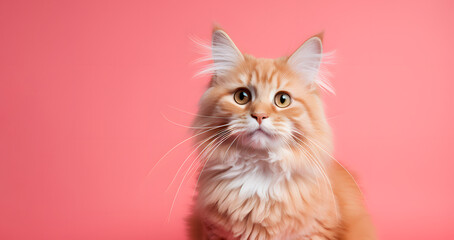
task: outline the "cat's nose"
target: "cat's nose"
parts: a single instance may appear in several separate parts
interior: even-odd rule
[[[256,119],[256,120],[259,124],[259,126],[262,122],[262,120],[268,118],[268,114],[264,113],[253,113],[251,114],[252,118]]]

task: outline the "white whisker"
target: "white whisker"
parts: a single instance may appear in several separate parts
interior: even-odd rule
[[[171,182],[168,186],[166,190],[166,192],[168,191],[172,184],[173,184],[179,173],[187,161],[192,155],[192,154],[198,150],[200,146],[201,146],[206,142],[216,136],[219,135],[219,132],[217,132],[212,135],[204,140],[200,141],[197,147],[195,147],[193,151],[189,154],[180,166],[177,172]]]
[[[204,169],[209,160],[216,149],[218,147],[230,137],[228,134],[226,138],[222,140],[221,141],[213,150],[210,150],[211,152],[210,156],[206,158],[206,160],[201,170],[197,179],[195,187],[192,195],[194,195],[201,176]],[[237,139],[239,135],[232,141],[232,144]],[[226,152],[227,152],[231,145],[230,145]]]
[[[192,136],[182,141],[176,145],[160,158],[154,165],[149,172],[148,171],[147,177],[151,174],[160,162],[171,152],[176,148],[182,144],[200,135],[218,128],[222,127],[224,126],[218,126],[216,127],[211,128],[213,129],[208,129],[199,133],[195,134]]]
[[[175,110],[191,115],[201,117],[209,118],[213,118],[226,119],[226,117],[212,116],[206,115],[202,115],[194,113],[184,110],[171,106],[167,106]]]
[[[331,194],[332,198],[336,213],[336,217],[339,218],[338,214],[337,203],[336,199],[335,198],[334,193],[331,182],[320,162],[318,162],[317,158],[314,158],[310,152],[308,152],[311,156],[317,166],[319,167],[323,174],[323,176],[331,191]],[[297,140],[304,144],[313,152],[313,150],[303,141],[297,137],[293,135],[295,138]],[[297,144],[301,146],[302,150],[303,149],[305,148],[300,144],[296,142]]]
[[[178,187],[177,191],[174,198],[172,202],[171,208],[168,217],[168,221],[170,221],[171,214],[176,200],[180,190],[189,172],[189,171],[193,165],[196,161],[205,150],[208,147],[218,139],[219,138],[216,138],[210,142],[200,153],[192,163],[189,167],[190,168],[186,171],[180,184]],[[222,132],[220,136],[223,136]],[[227,132],[230,130],[226,130]]]
[[[350,176],[354,182],[361,194],[363,195],[361,189],[353,176],[342,164],[327,151],[318,144],[314,141],[316,140],[311,140],[310,138],[306,136],[301,133],[299,134],[301,134],[308,140],[314,144],[317,147],[321,150],[325,152],[328,156],[338,163]]]
[[[182,127],[193,129],[203,129],[212,128],[212,126],[200,127],[195,127],[183,125],[175,122],[169,119],[162,113],[161,114],[163,117],[165,119],[171,123],[176,125]],[[227,126],[230,124],[225,124],[217,126],[218,127]]]

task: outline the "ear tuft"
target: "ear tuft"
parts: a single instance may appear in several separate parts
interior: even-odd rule
[[[287,62],[291,67],[294,71],[301,75],[302,78],[308,83],[314,83],[318,85],[324,89],[330,92],[334,93],[334,90],[326,79],[323,79],[323,76],[320,72],[320,67],[322,62],[323,52],[322,44],[323,32],[310,38],[303,43],[289,58]]]
[[[212,37],[212,43],[211,47],[212,53],[212,59],[214,63],[214,71],[216,75],[221,75],[230,70],[234,68],[240,61],[244,59],[243,55],[241,53],[227,34],[222,30],[218,27],[215,27]]]
[[[288,60],[288,62],[293,69],[297,72],[301,74],[304,79],[309,82],[315,81],[316,76],[318,73],[321,61],[322,55],[322,40],[318,37],[313,37],[304,42],[302,46],[297,49],[291,56]]]
[[[190,38],[197,46],[201,51],[204,56],[195,62],[210,62],[205,66],[194,76],[198,76],[208,74],[216,76],[225,75],[229,71],[236,67],[244,58],[242,54],[238,49],[233,42],[225,32],[219,26],[215,25],[213,29],[212,38],[211,44],[196,38]]]

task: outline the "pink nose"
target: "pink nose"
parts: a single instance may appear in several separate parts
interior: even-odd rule
[[[268,118],[268,114],[264,113],[254,113],[250,115],[259,123],[259,126],[262,122],[262,120]]]

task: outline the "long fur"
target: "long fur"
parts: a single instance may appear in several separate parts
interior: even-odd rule
[[[374,229],[362,200],[362,194],[350,173],[332,157],[332,147],[331,132],[324,113],[319,89],[333,91],[330,85],[320,79],[320,68],[323,56],[321,39],[318,35],[309,39],[289,57],[274,59],[262,59],[241,53],[224,31],[215,28],[211,46],[200,45],[212,52],[212,56],[204,59],[213,62],[201,72],[213,74],[211,84],[201,99],[199,111],[193,124],[194,136],[198,143],[194,148],[200,152],[196,158],[199,162],[199,175],[197,179],[197,196],[193,213],[190,221],[191,239],[375,239]],[[278,107],[275,99],[279,92],[285,92],[291,99],[290,105],[284,108]],[[235,103],[234,96],[237,91],[247,91],[250,101],[244,104]],[[260,122],[254,118],[257,114],[265,117]]]

